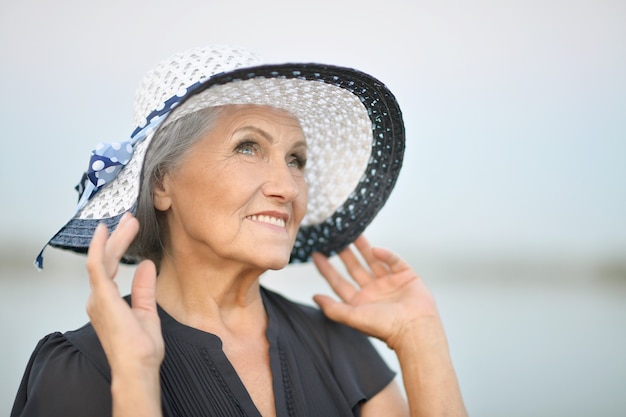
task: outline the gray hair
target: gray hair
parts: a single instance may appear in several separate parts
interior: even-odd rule
[[[164,240],[168,236],[167,225],[163,214],[154,208],[153,193],[154,188],[163,178],[165,174],[177,168],[185,156],[195,144],[214,127],[214,123],[220,111],[220,107],[208,107],[189,114],[157,131],[150,144],[145,157],[141,177],[140,188],[135,215],[141,225],[137,236],[126,253],[127,258],[136,260],[149,259],[155,263],[158,269],[164,254]]]

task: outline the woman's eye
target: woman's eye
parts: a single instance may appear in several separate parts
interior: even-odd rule
[[[237,152],[242,154],[249,155],[255,155],[258,151],[258,146],[256,143],[252,142],[243,142],[238,145],[236,149]]]
[[[306,158],[302,157],[298,155],[292,155],[290,160],[288,162],[288,166],[296,168],[300,170],[304,170],[306,163]]]

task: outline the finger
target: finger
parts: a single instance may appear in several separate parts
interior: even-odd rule
[[[107,242],[105,250],[104,266],[109,275],[114,275],[116,274],[119,263],[137,234],[139,230],[139,223],[131,214],[127,212],[122,217],[116,228],[110,236]]]
[[[316,303],[327,317],[334,321],[348,325],[351,325],[351,320],[354,316],[352,313],[353,308],[345,303],[338,302],[330,297],[325,295],[315,295],[313,298]]]
[[[404,261],[401,257],[386,249],[380,248],[374,248],[374,255],[388,266],[391,272],[388,276],[389,278],[389,282],[396,286],[401,287],[414,280],[419,279],[419,277],[407,262]]]
[[[339,256],[352,278],[362,287],[370,283],[374,278],[369,268],[365,268],[362,262],[354,253],[350,247],[348,247],[340,252]]]
[[[108,234],[107,227],[101,223],[97,225],[88,249],[86,266],[89,274],[90,286],[95,289],[100,284],[102,280],[107,278],[103,266],[103,260]]]
[[[354,244],[363,258],[367,263],[373,274],[377,277],[381,277],[387,275],[389,271],[385,264],[380,261],[373,253],[373,248],[363,234],[361,235],[355,240]]]
[[[357,291],[348,281],[347,282],[328,260],[325,256],[319,253],[313,253],[312,258],[316,267],[320,273],[326,280],[332,289],[342,300],[347,301],[351,299]]]
[[[155,264],[151,261],[146,260],[140,263],[137,268],[134,275],[131,288],[131,300],[133,309],[142,310],[150,312],[156,312],[156,269]]]
[[[391,251],[383,248],[373,248],[373,255],[382,262],[386,264],[389,268],[391,272],[395,273],[402,272],[408,269],[411,269],[410,265],[402,259],[402,258]]]

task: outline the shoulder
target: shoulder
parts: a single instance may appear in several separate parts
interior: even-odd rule
[[[106,379],[110,379],[110,369],[104,352],[93,328],[89,323],[76,330],[67,332],[63,334],[58,332],[51,333],[39,341],[31,357],[32,367],[37,371],[51,369],[62,366],[65,372],[89,371],[99,374]]]
[[[110,414],[110,373],[106,358],[95,333],[90,325],[86,325],[79,329],[63,334],[58,332],[52,333],[40,340],[33,352],[25,370],[16,398],[11,416],[55,416],[79,414],[97,416]]]
[[[366,336],[354,329],[340,323],[331,320],[323,314],[319,308],[290,300],[283,296],[270,290],[263,288],[263,296],[266,308],[270,309],[269,313],[277,316],[282,321],[286,320],[292,323],[304,326],[306,330],[315,330],[317,335],[322,335],[326,338],[348,339],[353,342],[358,340],[364,342],[369,340]]]
[[[319,320],[324,317],[320,310],[318,308],[291,300],[280,294],[264,287],[261,287],[262,295],[266,308],[276,308],[282,311],[286,311],[290,312],[295,311],[308,317],[313,320]]]
[[[290,300],[282,295],[264,288],[262,292],[265,306],[268,313],[272,320],[276,320],[278,325],[283,328],[286,327],[290,328],[297,333],[303,333],[312,334],[318,338],[323,337],[325,340],[328,336],[328,329],[339,324],[330,320],[322,313],[320,309],[315,307]]]
[[[345,325],[331,320],[318,308],[292,301],[277,293],[264,289],[264,297],[271,319],[277,319],[278,323],[283,329],[287,327],[289,333],[308,344],[319,347],[331,362],[346,363],[352,363],[356,366],[373,361],[381,362],[379,358],[379,354],[372,344],[369,337],[358,331]]]

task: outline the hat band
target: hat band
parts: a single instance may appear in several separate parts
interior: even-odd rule
[[[79,201],[75,210],[74,215],[78,213],[96,193],[97,191],[117,177],[118,173],[126,166],[131,159],[136,145],[144,140],[158,128],[168,113],[152,118],[150,123],[143,128],[137,131],[129,141],[108,143],[99,143],[91,153],[88,169],[83,175],[80,182],[75,187],[79,194]]]

